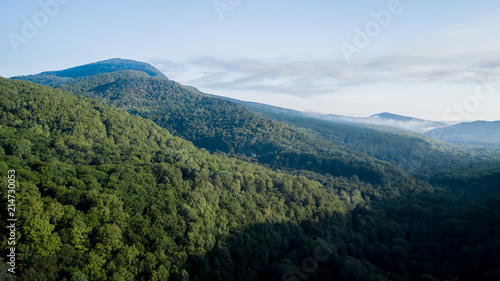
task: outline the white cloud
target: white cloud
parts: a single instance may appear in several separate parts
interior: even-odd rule
[[[175,63],[173,68],[165,67],[159,67],[168,76],[175,80],[180,79],[182,83],[209,89],[261,90],[271,93],[283,93],[292,95],[305,96],[334,93],[343,88],[354,86],[360,86],[375,83],[423,83],[434,82],[457,83],[478,83],[478,79],[484,79],[495,83],[500,76],[500,54],[490,54],[486,60],[479,57],[473,58],[467,55],[459,55],[441,58],[431,55],[418,55],[401,53],[381,58],[357,60],[349,64],[342,60],[329,58],[294,61],[281,59],[273,60],[247,59],[224,60],[215,58],[201,58],[185,63],[183,67],[178,67]]]
[[[439,120],[445,110],[471,93],[476,86],[486,82],[500,89],[500,38],[497,34],[500,29],[500,21],[494,18],[484,18],[467,26],[454,26],[435,31],[424,40],[408,44],[395,52],[376,57],[357,56],[349,63],[342,57],[277,58],[273,59],[251,58],[227,59],[205,56],[181,62],[154,60],[153,64],[159,67],[170,78],[185,84],[194,86],[211,93],[241,98],[247,93],[249,100],[265,102],[270,101],[277,104],[288,96],[291,102],[298,104],[292,108],[302,110],[306,107],[318,111],[326,112],[329,105],[324,101],[345,101],[344,107],[355,114],[366,116],[367,108],[373,107],[375,111],[393,111],[397,107],[411,111],[411,107],[424,106],[431,101],[434,113],[419,114],[422,118],[432,116]],[[500,119],[500,116],[492,117],[492,113],[484,113],[484,117]],[[393,107],[383,107],[390,102]],[[363,108],[365,113],[361,113],[357,108]],[[397,95],[397,102],[390,98]],[[266,98],[259,101],[254,97]],[[329,113],[339,113],[338,110]]]

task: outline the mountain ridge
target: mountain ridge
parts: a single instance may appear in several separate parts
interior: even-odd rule
[[[90,96],[153,120],[166,126],[171,132],[194,142],[199,146],[212,151],[216,150],[253,159],[257,156],[268,163],[276,163],[273,157],[292,157],[287,148],[283,147],[283,143],[291,144],[290,140],[277,140],[269,130],[284,130],[281,126],[273,125],[262,130],[258,130],[247,136],[236,127],[245,124],[247,132],[251,131],[257,119],[241,109],[231,109],[233,113],[218,115],[222,112],[217,106],[233,108],[230,104],[223,105],[207,97],[221,98],[239,104],[253,112],[258,112],[261,108],[275,113],[272,120],[281,122],[286,114],[301,118],[299,129],[294,135],[302,135],[311,140],[310,127],[316,127],[313,138],[318,139],[317,151],[323,150],[318,143],[330,142],[325,146],[353,150],[396,165],[408,171],[414,171],[434,162],[440,163],[449,157],[435,157],[443,153],[442,149],[436,148],[432,141],[425,139],[430,137],[397,128],[356,122],[348,117],[307,113],[260,104],[246,102],[204,93],[191,86],[185,86],[167,79],[154,80],[150,75],[144,76],[142,71],[128,70],[114,71],[108,68],[109,72],[98,74],[99,78],[95,79],[96,75],[68,81],[58,87],[83,95]],[[261,154],[272,142],[279,143],[278,154]],[[310,156],[303,155],[301,160],[289,159],[288,165],[295,163],[295,167],[304,167]],[[163,98],[150,96],[151,90],[160,86],[166,94]],[[170,110],[159,116],[158,102]],[[315,123],[303,122],[304,118],[316,118]],[[197,130],[192,128],[200,125],[206,126],[208,130]],[[179,103],[181,98],[190,100],[190,105]],[[307,152],[311,146],[305,146],[302,140],[299,144]],[[238,125],[238,121],[231,123],[227,117],[244,122]],[[387,145],[396,148],[388,155]],[[319,126],[319,122],[331,122],[332,125],[325,123],[323,127]],[[231,139],[235,137],[243,138],[236,142]],[[175,99],[172,93],[183,93],[179,95]],[[340,176],[341,169],[335,174]],[[196,93],[201,96],[194,99]],[[298,141],[291,138],[293,144]],[[51,86],[50,79],[46,84]],[[267,137],[261,134],[266,131]],[[214,118],[211,122],[206,118]],[[344,160],[345,164],[352,160]],[[327,120],[320,121],[326,116]],[[190,108],[184,110],[185,105]],[[262,141],[255,141],[258,137]],[[346,154],[342,152],[335,155]],[[126,64],[122,68],[127,69]],[[411,136],[410,140],[405,136]]]
[[[23,76],[15,76],[10,78],[32,82],[48,86],[55,87],[70,83],[79,79],[99,74],[103,74],[123,70],[131,70],[142,71],[155,78],[168,79],[163,73],[149,63],[137,61],[129,59],[114,58],[96,62],[57,71],[45,71],[38,74]],[[366,117],[353,117],[331,114],[325,114],[310,112],[305,112],[288,109],[289,114],[292,110],[297,114],[306,115],[320,119],[341,122],[360,124],[367,124],[383,126],[408,130],[420,133],[424,133],[433,129],[448,126],[449,124],[412,117],[395,114],[387,112],[383,112]],[[196,88],[190,86],[186,86],[200,93]],[[266,105],[270,107],[274,106]]]
[[[270,111],[276,113],[281,113],[290,115],[316,119],[339,123],[354,125],[383,130],[391,129],[395,132],[400,132],[401,130],[414,132],[422,134],[433,129],[448,126],[450,125],[442,122],[428,120],[412,117],[395,114],[387,112],[380,113],[365,117],[354,117],[332,114],[325,114],[313,112],[306,112],[269,105],[256,102],[241,101],[230,98],[226,98],[251,108],[261,111]]]
[[[424,122],[434,122],[426,120],[389,113],[382,113],[363,118],[348,117],[329,114],[309,113],[252,102],[246,102],[202,92],[191,86],[185,86],[165,78],[154,77],[140,70],[129,70],[127,60],[114,59],[96,63],[105,64],[110,61],[118,64],[124,62],[119,68],[124,70],[117,71],[113,68],[107,68],[108,72],[99,74],[99,78],[91,82],[93,75],[65,82],[57,86],[49,80],[37,82],[93,97],[122,108],[131,113],[138,114],[164,124],[172,133],[195,142],[197,146],[213,151],[219,151],[255,160],[256,156],[267,163],[274,163],[276,169],[282,164],[276,166],[277,160],[271,160],[277,156],[289,158],[288,165],[294,164],[296,168],[311,162],[307,160],[310,156],[303,155],[301,160],[293,160],[283,145],[284,143],[291,144],[290,140],[278,141],[276,137],[263,136],[260,130],[245,137],[236,127],[245,124],[247,132],[251,131],[256,118],[237,108],[221,119],[219,106],[233,108],[231,104],[223,105],[218,101],[214,102],[207,97],[221,98],[233,102],[274,121],[283,122],[298,128],[296,135],[306,136],[311,141],[318,143],[316,151],[321,151],[320,146],[350,149],[393,164],[404,170],[414,173],[429,165],[434,166],[442,166],[449,162],[456,162],[448,148],[443,149],[443,145],[438,143],[430,136],[403,129],[399,126],[389,126],[385,123],[375,125],[373,119],[385,118],[390,121],[402,120],[407,123],[417,121],[420,126]],[[179,99],[169,94],[161,98],[157,97],[152,101],[151,90],[159,85],[160,82],[165,92],[177,93],[184,92],[177,97],[191,99],[190,105],[179,103]],[[267,151],[271,142],[280,143],[274,156]],[[170,109],[162,116],[158,115],[159,110],[157,102]],[[242,123],[238,125],[229,123],[227,118],[239,119]],[[268,135],[271,128],[282,128],[273,125],[264,129]],[[306,148],[302,140],[299,145],[307,152],[311,146]],[[198,130],[193,128],[201,125],[209,130]],[[260,134],[263,141],[254,141]],[[241,138],[236,142],[231,138]],[[319,146],[320,141],[327,144]],[[157,82],[147,79],[159,79]],[[292,144],[298,141],[292,138]],[[342,163],[348,163],[352,160],[346,160]],[[182,110],[187,105],[190,109]],[[199,94],[200,98],[192,98]],[[140,102],[141,97],[147,99]],[[91,83],[86,86],[81,83]],[[340,169],[335,175],[340,175]],[[260,152],[266,151],[265,156]],[[388,151],[387,146],[393,148]],[[170,103],[164,102],[171,99]],[[201,101],[206,100],[206,105]]]
[[[459,123],[451,126],[432,130],[426,133],[426,135],[445,141],[457,144],[468,144],[477,145],[496,146],[500,146],[500,121],[487,121],[480,120],[476,121]]]
[[[337,176],[342,174],[348,177],[357,174],[361,180],[379,182],[383,177],[379,165],[384,165],[386,170],[393,170],[389,163],[379,164],[379,160],[355,151],[321,142],[301,131],[261,117],[242,106],[214,96],[197,92],[174,81],[142,77],[123,79],[121,75],[127,75],[125,71],[95,75],[60,86],[60,89],[104,101],[110,104],[154,121],[174,134],[191,141],[197,146],[213,152],[222,152],[249,160],[253,159],[276,168],[298,168],[311,171],[313,168]],[[287,163],[284,167],[281,163]]]
[[[141,71],[153,77],[164,79],[168,78],[160,71],[148,63],[127,59],[114,58],[106,60],[100,61],[56,71],[45,71],[38,74],[22,76],[15,76],[10,78],[27,81],[48,86],[55,87],[75,81],[79,79],[99,74],[108,73],[123,70],[132,70]]]

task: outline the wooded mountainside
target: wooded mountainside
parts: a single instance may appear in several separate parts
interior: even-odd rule
[[[8,280],[454,280],[500,280],[500,162],[495,148],[446,146],[420,137],[338,125],[326,126],[303,118],[282,122],[270,119],[234,102],[201,93],[160,76],[138,70],[116,69],[117,61],[112,61],[114,68],[54,84],[51,79],[69,78],[54,71],[45,82],[57,89],[17,80],[0,78],[0,175],[6,179],[8,169],[16,171],[18,185],[15,202],[18,219],[16,230],[17,275],[8,274],[6,259],[10,247],[2,237],[2,259],[0,277]],[[7,204],[2,204],[1,228],[7,227]],[[416,146],[427,154],[412,154]],[[2,190],[7,190],[7,180],[1,180]],[[7,203],[7,192],[2,193]]]

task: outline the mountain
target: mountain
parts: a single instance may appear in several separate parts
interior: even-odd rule
[[[99,74],[123,70],[134,70],[146,73],[151,77],[164,78],[166,79],[166,76],[148,63],[125,59],[116,58],[97,62],[58,71],[49,71],[34,75],[20,76],[12,77],[12,78],[54,87],[74,81],[80,78],[86,77]]]
[[[385,113],[376,114],[369,117],[366,119],[374,118],[378,118],[382,119],[398,121],[407,122],[414,120],[416,120],[423,121],[423,120],[405,116],[384,112]]]
[[[452,186],[459,189],[464,188],[468,190],[479,189],[489,186],[494,189],[497,184],[497,176],[500,170],[500,149],[494,147],[453,145],[447,142],[438,141],[430,136],[406,130],[383,126],[367,124],[348,122],[341,116],[331,116],[325,120],[323,119],[326,115],[308,113],[251,102],[229,99],[232,101],[241,104],[260,115],[273,120],[285,123],[298,129],[306,131],[315,138],[340,146],[344,146],[398,166],[420,180],[441,186]],[[386,118],[392,118],[407,121],[414,118],[389,114],[384,114]]]
[[[494,121],[490,122],[486,121],[474,121],[476,122],[461,123],[447,127],[435,129],[428,132],[425,134],[434,138],[453,143],[460,144],[495,146],[500,146],[500,121]]]
[[[500,167],[486,147],[475,157],[488,169],[471,170],[467,159],[462,166],[451,163],[446,170],[434,168],[443,174],[438,183],[422,176],[417,181],[395,166],[344,146],[327,142],[327,136],[340,139],[352,134],[362,137],[358,146],[393,149],[394,132],[376,143],[365,128],[343,125],[342,134],[335,135],[336,127],[328,127],[321,139],[319,130],[325,121],[299,118],[310,129],[268,119],[234,102],[206,95],[167,79],[136,70],[121,70],[78,78],[55,89],[13,79],[0,79],[0,174],[9,176],[10,181],[0,181],[3,190],[10,188],[9,204],[16,204],[16,214],[15,246],[17,276],[8,275],[7,270],[11,265],[5,259],[13,250],[6,237],[1,237],[0,278],[7,280],[201,280],[422,280],[442,280],[456,277],[460,280],[498,280],[500,259],[494,252],[500,250],[495,234],[500,232],[499,210],[500,200],[492,195],[499,194]],[[8,205],[4,204],[1,212],[0,227],[7,228],[9,213]],[[401,135],[403,145],[417,140]],[[173,134],[193,139],[197,146]],[[456,159],[469,158],[464,150]],[[450,158],[449,151],[441,157]]]

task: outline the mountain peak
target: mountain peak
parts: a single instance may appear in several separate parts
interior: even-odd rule
[[[387,112],[382,112],[384,113],[381,113],[369,116],[368,118],[374,118],[378,117],[384,119],[388,119],[398,121],[408,121],[415,120],[419,120],[421,119],[410,117],[404,116]]]
[[[11,78],[40,84],[52,87],[56,87],[73,82],[73,81],[100,74],[103,74],[120,71],[140,71],[154,78],[167,79],[165,75],[153,66],[147,63],[128,59],[116,58],[110,59],[91,63],[62,70],[54,71],[48,71],[33,75],[11,77]]]
[[[41,75],[51,75],[60,77],[77,78],[87,77],[89,76],[106,73],[123,70],[135,70],[142,71],[153,77],[166,78],[166,76],[157,69],[148,63],[127,59],[115,58],[106,60],[100,61],[63,70],[57,71],[50,71],[41,73]]]
[[[404,129],[420,133],[424,133],[433,129],[448,126],[445,123],[427,120],[411,117],[395,114],[387,112],[383,112],[378,114],[372,115],[363,119],[363,121],[367,123],[386,126]]]

